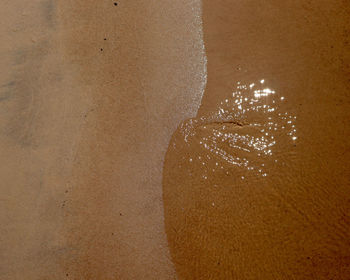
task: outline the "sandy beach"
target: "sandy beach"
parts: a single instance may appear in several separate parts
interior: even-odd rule
[[[347,1],[245,1],[123,1],[40,0],[24,1],[13,0],[1,2],[0,87],[0,219],[1,227],[0,250],[0,280],[72,279],[76,280],[197,279],[346,279],[350,273],[349,129],[350,53],[349,46],[350,8]]]

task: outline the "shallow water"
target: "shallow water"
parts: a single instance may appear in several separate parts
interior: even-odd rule
[[[0,56],[3,63],[0,69],[0,176],[0,220],[2,225],[0,245],[0,278],[5,280],[22,279],[255,279],[344,279],[349,275],[349,143],[349,6],[347,1],[225,1],[117,1],[56,1],[52,0],[23,2],[14,0],[1,3],[1,35]]]
[[[342,0],[330,3],[313,1],[292,2],[268,1],[263,4],[252,1],[234,3],[225,0],[214,3],[203,0],[204,36],[208,60],[208,83],[197,118],[183,121],[173,136],[167,152],[163,177],[163,189],[166,229],[171,253],[179,279],[347,279],[350,272],[349,214],[350,203],[347,197],[350,187],[348,165],[349,109],[349,63],[348,4]]]

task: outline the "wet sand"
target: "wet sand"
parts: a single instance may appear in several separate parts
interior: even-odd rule
[[[261,279],[287,279],[345,279],[349,273],[349,173],[347,169],[349,127],[349,8],[346,1],[284,1],[232,3],[228,1],[203,2],[204,40],[208,58],[208,81],[207,85],[199,1],[105,1],[37,0],[24,3],[16,0],[0,3],[1,31],[0,57],[3,63],[0,69],[0,179],[0,278],[5,280],[24,279]]]
[[[348,279],[350,274],[349,171],[349,92],[350,88],[349,47],[349,4],[344,1],[266,1],[262,4],[255,1],[243,1],[236,3],[228,1],[203,1],[204,36],[208,60],[208,85],[197,117],[183,122],[173,136],[166,157],[163,180],[166,231],[173,260],[180,279]]]

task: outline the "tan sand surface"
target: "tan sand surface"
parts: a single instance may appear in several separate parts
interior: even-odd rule
[[[0,280],[73,279],[77,280],[144,279],[348,279],[350,263],[349,170],[349,35],[349,4],[346,0],[256,1],[200,0],[160,1],[3,0],[0,4],[0,60]]]

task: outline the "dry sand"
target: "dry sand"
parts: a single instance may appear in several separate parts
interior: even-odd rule
[[[1,146],[0,220],[2,225],[1,246],[0,279],[150,279],[174,279],[175,273],[169,255],[164,228],[161,179],[164,156],[172,133],[181,119],[195,116],[205,87],[205,63],[200,16],[200,1],[147,1],[119,1],[116,6],[113,1],[37,1],[5,1],[1,3],[2,33],[1,54]]]
[[[14,0],[1,2],[0,87],[0,219],[1,227],[0,250],[0,280],[74,279],[78,280],[141,279],[348,279],[350,259],[348,142],[349,132],[349,4],[345,1],[233,1],[203,1],[204,40],[208,59],[208,82],[206,86],[206,59],[204,51],[201,17],[201,1],[119,1],[43,0],[23,1]],[[181,122],[169,145],[171,136]]]

